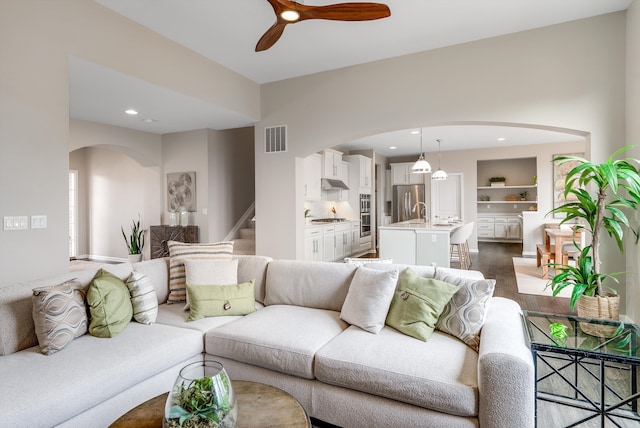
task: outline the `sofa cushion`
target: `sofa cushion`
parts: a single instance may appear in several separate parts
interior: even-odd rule
[[[174,241],[169,241],[167,245],[170,255],[169,280],[169,290],[168,303],[182,303],[186,302],[186,279],[184,259],[219,260],[232,260],[233,246],[233,242],[227,241],[212,243],[185,243]]]
[[[49,355],[61,350],[72,340],[87,333],[88,325],[87,311],[84,300],[85,296],[85,290],[77,279],[49,287],[37,288],[33,290],[33,318],[35,326],[35,330],[42,354]]]
[[[158,259],[147,260],[133,264],[133,270],[140,272],[145,273],[154,287],[158,300],[158,304],[166,303],[169,292],[169,257],[164,258],[156,258]]]
[[[188,321],[189,313],[183,310],[182,305],[164,304],[158,306],[158,315],[156,323],[200,331],[202,335],[211,329],[235,320],[243,317],[241,316],[230,316],[206,317],[193,321]],[[262,307],[257,302],[256,306],[256,310]]]
[[[356,325],[366,331],[376,334],[383,328],[396,285],[398,277],[397,271],[379,271],[359,267],[356,271],[343,306],[340,318],[350,324]]]
[[[89,333],[97,337],[107,338],[114,337],[125,329],[131,320],[133,315],[133,310],[129,291],[125,283],[119,278],[113,274],[101,268],[96,274],[89,286],[86,297],[91,317],[89,327]]]
[[[451,284],[456,285],[459,289],[445,307],[436,324],[437,329],[460,339],[476,351],[479,351],[480,339],[480,332],[485,321],[489,300],[493,296],[496,280],[479,280],[464,278],[448,273],[441,274],[439,269],[436,273],[436,278]]]
[[[381,270],[385,271],[394,270],[400,273],[404,271],[408,266],[404,264],[398,264],[379,262],[374,262],[366,265],[366,267],[370,269]],[[421,277],[426,278],[434,278],[436,270],[436,268],[432,266],[423,266],[419,265],[413,266],[412,264],[411,268],[415,273]]]
[[[347,257],[343,259],[345,263],[353,264],[357,266],[364,266],[371,263],[375,263],[392,264],[394,259],[390,258],[369,258],[365,257],[361,258],[353,258]]]
[[[310,379],[314,379],[313,366],[314,355],[317,351],[346,328],[347,324],[339,319],[339,313],[334,311],[286,305],[272,305],[247,315],[242,318],[209,331],[205,335],[205,349],[208,354],[216,355],[291,375]]]
[[[386,326],[377,336],[370,334],[352,325],[317,352],[314,365],[316,378],[323,382],[396,400],[433,410],[455,415],[472,417],[478,415],[477,353],[455,338],[436,331],[428,342],[418,341]]]
[[[155,289],[150,279],[145,273],[134,270],[129,277],[126,282],[128,288],[130,293],[134,319],[139,323],[148,324],[154,323],[157,317],[158,301]]]
[[[234,255],[234,259],[238,261],[238,283],[243,283],[253,279],[254,281],[254,290],[256,302],[263,304],[265,300],[265,295],[266,275],[268,266],[273,259],[265,256],[249,255]]]
[[[230,315],[245,315],[255,311],[255,303],[253,281],[241,284],[225,285],[203,285],[187,284],[187,291],[191,304],[189,321],[193,321],[206,317],[210,317]]]
[[[85,335],[69,343],[64,351],[48,356],[42,355],[36,346],[2,358],[0,366],[0,396],[12,398],[0,400],[1,426],[14,427],[47,427],[56,426],[81,413],[110,399],[126,389],[132,388],[153,376],[201,354],[203,348],[202,334],[197,331],[156,324],[146,325],[131,323],[122,333],[112,339],[106,340],[89,335]],[[61,383],[72,387],[61,388]],[[25,420],[25,415],[34,419]],[[172,388],[168,383],[166,390]]]
[[[292,305],[310,308],[326,309],[340,312],[346,296],[355,271],[357,267],[351,264],[341,263],[275,260],[269,263],[267,274],[265,305]]]
[[[459,287],[438,280],[420,277],[410,268],[406,268],[400,275],[399,284],[394,294],[390,307],[386,322],[390,326],[405,334],[424,341],[428,340],[434,330],[439,316],[444,308]]]

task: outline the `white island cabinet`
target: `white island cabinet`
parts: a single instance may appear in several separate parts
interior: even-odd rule
[[[379,249],[381,258],[391,258],[394,263],[417,265],[425,265],[445,267],[450,267],[450,256],[449,249],[451,232],[461,226],[463,223],[446,225],[432,225],[428,223],[417,223],[413,220],[379,227],[380,238]]]

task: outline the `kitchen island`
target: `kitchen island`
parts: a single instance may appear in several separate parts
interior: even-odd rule
[[[427,265],[445,267],[450,267],[450,234],[465,223],[446,223],[438,224],[426,223],[420,220],[411,220],[379,227],[379,253],[381,258],[390,258],[396,263],[415,265]]]

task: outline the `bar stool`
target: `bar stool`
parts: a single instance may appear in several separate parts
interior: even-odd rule
[[[450,260],[454,260],[457,258],[460,264],[460,269],[469,269],[471,265],[470,250],[469,252],[468,240],[472,233],[475,222],[471,222],[465,224],[454,231],[450,237]]]

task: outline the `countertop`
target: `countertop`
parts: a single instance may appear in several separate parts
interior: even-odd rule
[[[439,232],[450,232],[458,228],[464,224],[464,222],[450,223],[431,223],[419,222],[415,220],[406,221],[397,223],[393,223],[386,226],[379,226],[379,229],[384,229],[391,230],[395,229],[400,230],[408,230]]]

